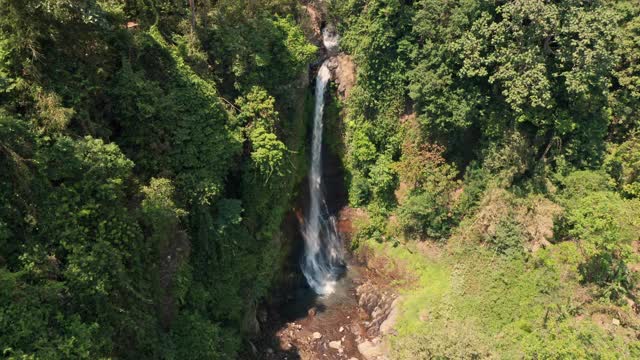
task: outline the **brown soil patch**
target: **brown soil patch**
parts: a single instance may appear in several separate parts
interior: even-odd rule
[[[536,198],[527,206],[521,206],[516,209],[516,216],[518,221],[523,227],[528,238],[529,242],[527,246],[530,251],[534,252],[541,248],[549,246],[550,242],[554,235],[553,231],[555,218],[561,214],[563,210],[560,206],[541,196]]]
[[[441,246],[432,242],[428,241],[424,241],[416,243],[416,249],[422,254],[429,259],[435,260],[440,259],[443,253],[443,250]]]
[[[356,68],[355,64],[350,56],[345,54],[339,54],[337,57],[337,61],[338,65],[334,73],[335,77],[335,81],[338,86],[338,92],[344,99],[348,98],[351,90],[354,86],[356,81]]]
[[[308,4],[304,4],[305,12],[304,16],[301,20],[301,26],[306,36],[311,42],[317,46],[319,46],[322,44],[322,40],[321,27],[325,17],[323,13],[317,8],[315,4],[311,3],[306,3]]]

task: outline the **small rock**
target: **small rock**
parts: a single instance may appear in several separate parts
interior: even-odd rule
[[[313,339],[318,339],[322,338],[322,334],[321,334],[318,332],[314,332],[312,335]]]
[[[312,317],[316,315],[316,309],[314,308],[310,308],[308,311],[308,315]]]
[[[366,360],[372,360],[376,359],[384,354],[381,344],[379,344],[379,339],[376,338],[372,341],[366,341],[362,343],[357,346],[358,350]]]
[[[614,318],[612,321],[612,324],[616,326],[619,326],[621,324],[619,319]]]
[[[344,331],[344,327],[341,326],[339,329],[339,332],[343,332]]]
[[[399,304],[401,300],[398,298],[393,301],[391,305],[391,309],[385,320],[382,323],[379,330],[383,334],[387,334],[391,332],[396,323],[400,313]]]
[[[330,341],[329,343],[329,347],[330,347],[337,350],[341,350],[342,348],[341,341],[339,340],[337,341]]]
[[[274,350],[270,348],[267,348],[266,351],[268,354],[273,354],[274,352]]]

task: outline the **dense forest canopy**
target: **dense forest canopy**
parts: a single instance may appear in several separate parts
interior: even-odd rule
[[[255,326],[255,305],[268,295],[285,253],[280,226],[307,168],[308,68],[320,56],[305,30],[301,0],[0,0],[0,355],[15,359],[119,358],[126,359],[236,359]],[[406,326],[394,346],[396,358],[442,358],[631,358],[640,356],[640,344],[628,334],[606,334],[591,324],[568,322],[581,308],[566,300],[579,288],[588,288],[596,305],[617,311],[638,300],[637,264],[640,227],[640,6],[636,0],[412,0],[321,0],[342,36],[341,47],[357,65],[357,82],[346,99],[332,98],[327,142],[341,157],[346,171],[350,206],[366,209],[367,217],[354,240],[354,247],[371,239],[399,245],[421,241],[456,244],[457,262],[481,269],[500,263],[501,275],[477,272],[495,301],[453,304],[450,309],[470,318],[467,306],[485,311],[481,325],[435,319],[432,328]],[[500,307],[499,295],[507,293],[522,304],[534,297],[529,312]],[[640,323],[629,320],[629,328],[640,332]]]
[[[631,1],[411,1],[358,1],[334,2],[334,13],[343,31],[342,46],[353,55],[358,66],[358,82],[347,104],[347,136],[345,156],[351,179],[350,197],[354,205],[368,205],[374,213],[389,214],[398,204],[394,194],[399,182],[407,182],[410,187],[406,206],[431,201],[434,209],[451,210],[458,215],[441,218],[439,214],[431,213],[430,221],[419,221],[433,237],[444,237],[451,226],[469,210],[470,198],[453,207],[445,204],[447,180],[462,179],[477,183],[484,172],[505,187],[515,186],[525,192],[550,192],[543,179],[559,180],[576,170],[589,170],[610,177],[616,195],[626,199],[637,198],[637,132],[640,124],[638,82],[639,8]],[[437,156],[443,157],[444,166],[438,166]],[[436,168],[420,173],[419,167]],[[421,159],[426,162],[421,166],[415,164]]]
[[[248,315],[268,289],[281,257],[279,226],[291,200],[288,196],[305,170],[304,83],[299,81],[316,54],[297,23],[294,1],[196,1],[193,14],[187,1],[141,1],[1,0],[0,5],[0,329],[0,353],[10,358],[233,358],[239,349],[241,334],[252,330]]]
[[[588,317],[608,312],[627,315],[629,329],[640,329],[634,306],[637,297],[638,241],[640,237],[640,110],[640,7],[637,1],[612,1],[355,0],[334,2],[331,13],[343,36],[341,44],[357,63],[357,83],[346,103],[344,154],[351,206],[367,208],[368,216],[355,243],[371,240],[411,245],[415,240],[445,243],[450,255],[440,269],[421,260],[411,264],[426,280],[410,295],[400,336],[392,341],[396,358],[634,358],[640,356],[637,338],[622,331],[602,331]],[[415,319],[431,316],[426,323]]]

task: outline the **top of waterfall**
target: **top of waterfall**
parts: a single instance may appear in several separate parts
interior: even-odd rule
[[[318,71],[317,78],[320,81],[325,84],[330,80],[331,76],[331,72],[328,67],[326,62],[322,64],[322,65]],[[322,95],[319,96],[323,96],[323,93]],[[324,89],[324,84],[323,86]]]
[[[339,36],[334,26],[332,25],[328,25],[322,29],[323,43],[326,49],[330,56],[337,54],[339,45]]]

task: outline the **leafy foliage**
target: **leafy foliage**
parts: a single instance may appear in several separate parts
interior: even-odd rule
[[[635,288],[634,278],[627,269],[626,263],[631,255],[631,243],[637,239],[637,235],[640,230],[640,224],[637,219],[640,215],[637,199],[630,200],[622,198],[618,193],[606,191],[608,183],[606,175],[587,172],[572,173],[567,178],[567,193],[569,197],[566,201],[567,212],[563,223],[564,231],[570,236],[581,241],[587,258],[581,269],[585,281],[594,282],[603,287],[603,292],[609,297],[616,299]]]
[[[318,51],[298,25],[298,2],[291,0],[199,0],[194,11],[185,1],[44,0],[0,0],[0,352],[9,358],[234,358],[255,323],[255,304],[266,296],[283,255],[280,226],[304,171],[308,100],[300,79]],[[581,318],[570,294],[594,288],[603,302],[637,299],[633,244],[640,230],[638,143],[640,96],[640,10],[634,1],[351,0],[330,2],[331,16],[343,36],[342,47],[357,64],[357,83],[330,116],[346,115],[330,142],[344,158],[351,205],[367,208],[370,221],[358,239],[435,239],[475,250],[453,248],[450,263],[432,265],[412,256],[409,260],[420,274],[419,287],[407,298],[407,309],[394,350],[398,356],[543,358],[638,357],[637,342],[617,333],[610,336]],[[418,320],[424,304],[429,305],[427,329]]]
[[[640,197],[640,139],[636,136],[619,145],[612,145],[610,152],[605,161],[604,167],[616,182],[617,188],[624,196],[634,198]]]
[[[193,25],[188,3],[169,1],[28,1],[0,0],[0,188],[0,324],[0,350],[4,356],[15,358],[235,358],[258,300],[266,295],[283,252],[275,241],[299,176],[297,171],[304,151],[304,119],[298,78],[315,56],[316,48],[308,42],[296,22],[297,9],[290,0],[247,2],[225,1],[198,1]]]
[[[351,205],[366,208],[369,218],[356,237],[357,241],[392,239],[400,252],[407,247],[414,253],[411,240],[439,240],[448,255],[456,254],[451,264],[434,264],[396,254],[425,280],[409,291],[399,335],[392,340],[394,356],[401,358],[587,358],[637,356],[636,325],[623,326],[631,335],[600,328],[579,315],[588,305],[573,305],[572,296],[585,293],[623,313],[629,310],[619,305],[637,300],[637,249],[630,247],[638,238],[637,167],[638,95],[638,8],[633,1],[512,1],[365,0],[330,2],[343,37],[342,46],[357,63],[357,83],[345,102],[345,160]],[[552,257],[571,247],[570,267],[555,262],[531,268],[539,255]],[[492,261],[479,260],[479,252]],[[442,266],[452,273],[441,274]]]

